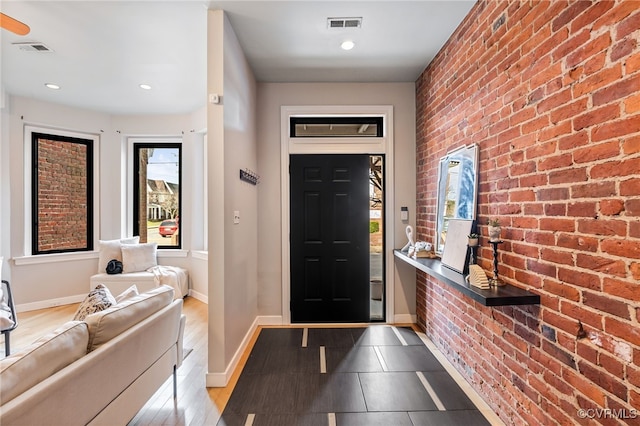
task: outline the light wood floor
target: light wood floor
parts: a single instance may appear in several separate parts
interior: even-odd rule
[[[228,386],[224,388],[206,388],[205,379],[207,368],[207,305],[191,297],[186,297],[183,311],[187,318],[184,339],[184,348],[193,349],[178,370],[178,399],[176,405],[173,400],[172,379],[168,379],[133,419],[129,425],[216,425],[226,404],[260,330],[257,330]],[[52,331],[72,318],[78,305],[73,304],[18,314],[19,325],[10,335],[11,353],[15,353],[48,332]],[[0,357],[4,357],[4,336],[0,341]]]

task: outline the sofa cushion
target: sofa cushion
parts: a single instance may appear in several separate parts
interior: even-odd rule
[[[116,259],[122,261],[121,244],[137,244],[139,241],[139,236],[113,240],[99,240],[99,254],[98,273],[105,273],[109,260]]]
[[[115,299],[107,287],[102,284],[99,284],[92,290],[88,294],[78,308],[72,320],[82,321],[89,315],[106,309],[117,303]]]
[[[137,287],[135,284],[133,284],[117,296],[115,297],[116,303],[117,304],[140,294],[139,293]]]
[[[87,353],[87,347],[89,336],[87,324],[80,321],[70,321],[39,339],[31,345],[5,358],[0,361],[0,404],[4,404],[53,374],[79,359]]]
[[[164,285],[147,292],[137,295],[105,310],[85,317],[89,330],[89,340],[87,350],[89,353],[118,335],[159,310],[173,302],[174,290],[169,286]]]
[[[124,244],[121,246],[123,267],[123,273],[128,273],[144,271],[157,265],[157,243],[145,243],[143,244]]]

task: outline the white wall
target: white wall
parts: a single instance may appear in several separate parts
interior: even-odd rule
[[[197,157],[197,136],[191,131],[194,126],[194,115],[166,116],[113,116],[104,113],[63,106],[21,97],[10,97],[9,113],[3,116],[2,153],[8,153],[9,159],[1,159],[9,164],[8,174],[3,166],[1,192],[2,206],[5,212],[1,218],[3,222],[3,239],[9,241],[8,247],[3,249],[3,255],[13,258],[5,267],[9,266],[13,291],[19,310],[35,309],[82,300],[89,289],[89,277],[97,272],[97,252],[78,254],[46,255],[30,256],[25,251],[25,229],[31,225],[25,219],[24,163],[24,125],[31,125],[99,135],[99,193],[94,195],[99,201],[99,225],[95,230],[97,239],[110,239],[126,236],[126,178],[126,137],[131,136],[175,136],[183,138],[183,154],[185,159]],[[183,256],[172,256],[170,251],[163,251],[159,256],[159,263],[189,267],[190,259]],[[188,165],[182,183],[197,192],[200,187],[202,179],[188,172]],[[186,211],[185,219],[190,218],[189,200],[193,196],[189,193],[182,196]],[[189,250],[191,238],[188,233],[183,236],[185,243],[182,248]],[[4,176],[8,176],[8,186]],[[9,224],[5,229],[4,222]],[[204,128],[204,122],[199,127]]]
[[[391,228],[395,238],[394,246],[386,249],[400,248],[406,244],[405,226],[410,223],[415,227],[415,83],[259,83],[258,88],[258,166],[261,177],[258,206],[261,213],[258,217],[258,243],[259,247],[258,266],[258,307],[260,316],[280,316],[282,312],[281,227],[281,153],[280,106],[331,105],[392,105],[394,109],[394,123],[395,199],[386,201],[394,204],[397,219]],[[415,271],[409,268],[399,268],[395,273],[394,309],[396,318],[408,319],[415,315]],[[409,206],[410,218],[408,223],[400,222],[400,206]]]
[[[225,385],[239,357],[239,351],[250,332],[257,316],[257,260],[259,256],[256,243],[258,220],[258,196],[259,188],[239,180],[239,170],[248,168],[257,172],[257,156],[255,123],[256,85],[254,77],[230,23],[222,11],[209,11],[208,30],[208,91],[220,95],[221,104],[209,104],[208,109],[208,198],[209,226],[208,230],[209,262],[209,323],[208,370],[207,385],[212,386]],[[240,224],[233,224],[234,211],[240,211]]]

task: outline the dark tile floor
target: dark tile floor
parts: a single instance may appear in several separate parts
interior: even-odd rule
[[[310,426],[358,425],[367,426],[435,425],[470,426],[490,424],[427,348],[413,330],[380,325],[363,328],[311,328],[263,329],[259,336],[242,373],[218,424],[219,426],[254,425],[287,426],[291,425]]]

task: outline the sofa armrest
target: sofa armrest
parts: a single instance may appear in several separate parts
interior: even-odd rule
[[[186,316],[183,314],[180,319],[180,323],[178,332],[177,347],[177,366],[175,367],[180,367],[182,363],[184,358],[183,339],[186,320]]]

